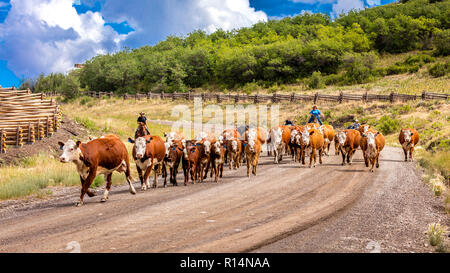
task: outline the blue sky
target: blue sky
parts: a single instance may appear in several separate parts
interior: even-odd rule
[[[251,25],[257,22],[291,16],[305,12],[322,12],[334,17],[343,12],[391,3],[395,0],[202,0],[74,0],[0,0],[0,86],[19,86],[21,78],[37,77],[40,73],[65,72],[70,70],[74,63],[82,63],[96,55],[117,51],[125,47],[133,48],[156,43],[169,35],[184,35],[196,29],[201,29],[210,33],[220,28],[228,30]]]

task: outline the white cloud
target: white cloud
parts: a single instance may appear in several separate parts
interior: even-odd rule
[[[126,37],[117,34],[110,26],[106,26],[100,13],[89,12],[79,15],[72,6],[72,0],[11,0],[11,9],[4,23],[0,24],[0,41],[2,45],[0,49],[0,59],[8,60],[8,67],[17,75],[35,76],[40,73],[65,72],[72,67],[74,63],[84,62],[85,60],[105,51],[113,51],[119,49],[119,43]]]
[[[332,5],[332,9],[331,16],[336,17],[342,13],[346,13],[351,10],[359,10],[364,9],[364,4],[362,0],[337,0],[337,3],[336,3]]]
[[[379,6],[381,4],[381,0],[368,0],[366,1],[368,5],[368,6],[372,7],[373,6]]]
[[[9,6],[9,4],[4,2],[0,2],[0,8],[4,7]]]
[[[168,35],[184,35],[196,29],[201,29],[208,32],[212,32],[220,28],[226,30],[230,30],[251,25],[260,21],[267,21],[267,15],[261,11],[257,11],[250,6],[249,0],[167,0],[163,1],[157,0],[146,1],[132,0],[128,0],[126,8],[124,8],[123,0],[111,0],[106,2],[102,9],[102,13],[107,21],[120,22],[127,21],[131,27],[135,29],[134,33],[130,34],[125,43],[131,46],[137,46],[147,44],[151,44],[163,39]]]

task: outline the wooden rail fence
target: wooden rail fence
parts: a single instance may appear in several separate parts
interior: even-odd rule
[[[294,93],[288,94],[282,94],[274,93],[270,95],[266,94],[257,94],[249,95],[245,94],[203,93],[196,93],[192,92],[180,93],[176,92],[172,93],[154,93],[150,92],[146,93],[116,95],[112,92],[105,92],[87,91],[85,95],[96,98],[103,98],[120,97],[124,99],[133,99],[137,100],[144,99],[166,99],[177,100],[181,99],[186,100],[192,100],[195,98],[201,98],[204,100],[215,100],[219,103],[225,101],[237,103],[241,101],[245,102],[262,103],[269,101],[274,102],[289,102],[293,103],[301,101],[309,101],[315,103],[322,101],[330,101],[340,103],[351,101],[369,102],[378,101],[383,101],[393,103],[397,101],[424,100],[433,100],[440,99],[449,100],[450,94],[444,93],[436,93],[424,92],[420,95],[412,95],[395,93],[393,92],[387,95],[373,94],[366,92],[362,94],[346,94],[342,91],[337,95],[314,93],[316,94],[298,94]],[[56,94],[51,92],[46,94],[50,96]]]
[[[42,138],[51,136],[59,128],[61,119],[61,112],[56,102],[52,99],[46,99],[45,93],[32,94],[30,90],[17,90],[14,88],[0,88],[0,153],[6,153],[7,146],[15,146],[20,147],[27,143],[33,143],[37,140],[41,140]]]

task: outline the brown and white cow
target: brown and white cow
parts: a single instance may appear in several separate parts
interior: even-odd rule
[[[404,153],[405,157],[405,161],[408,161],[408,152],[409,154],[409,158],[412,162],[413,160],[413,154],[414,148],[417,144],[419,141],[419,135],[417,131],[415,129],[411,128],[402,128],[400,132],[399,137],[399,141],[402,146]]]
[[[361,135],[358,130],[350,129],[346,129],[344,130],[339,132],[337,136],[338,137],[340,153],[342,154],[343,162],[342,160],[342,165],[346,165],[345,164],[346,159],[348,164],[351,165],[352,163],[353,156],[360,144]]]
[[[250,174],[250,169],[252,169],[252,174],[256,176],[259,157],[261,150],[261,144],[262,146],[261,138],[259,134],[260,132],[259,128],[251,128],[245,132],[244,148],[246,157],[247,171],[247,175],[249,178]]]
[[[224,142],[226,146],[226,155],[228,158],[229,163],[229,167],[230,169],[234,169],[239,168],[242,160],[242,142],[239,138],[235,138],[230,140],[225,140]]]
[[[211,171],[211,176],[213,171],[215,175],[215,182],[218,182],[218,177],[222,177],[225,160],[226,144],[224,144],[222,139],[220,137],[220,140],[216,141],[212,146],[210,161]]]
[[[200,166],[200,144],[195,141],[196,140],[189,140],[187,141],[186,141],[184,153],[185,153],[184,159],[187,160],[188,164],[187,173],[187,178],[185,175],[185,186],[188,181],[188,179],[190,173],[193,184],[196,184],[198,178]]]
[[[335,132],[333,126],[329,125],[321,125],[323,126],[318,127],[322,129],[324,140],[324,147],[323,151],[328,157],[329,153],[329,150],[331,145],[331,141],[333,141],[335,136]]]
[[[282,137],[281,135],[282,140],[281,140],[284,146],[284,151],[288,153],[287,154],[292,156],[293,159],[294,157],[294,155],[291,144],[290,145],[291,139],[291,132],[293,128],[293,126],[285,125],[280,125],[280,127],[282,130]]]
[[[227,148],[225,154],[225,163],[228,163],[230,159],[230,169],[232,168],[231,163],[232,165],[231,160],[229,154],[230,147],[228,146],[232,144],[232,141],[235,141],[235,145],[236,149],[238,148],[237,141],[235,140],[239,140],[239,146],[241,145],[240,143],[241,137],[240,133],[235,129],[227,129],[223,131],[222,135],[223,139],[223,143],[225,144]],[[239,151],[241,152],[241,147],[239,147]]]
[[[209,133],[201,132],[196,138],[196,144],[200,144],[197,146],[200,153],[199,156],[199,168],[200,182],[204,182],[203,181],[207,176],[208,171],[209,169],[211,157],[211,152],[212,146],[217,140],[213,133]]]
[[[169,167],[170,177],[170,183],[176,186],[177,186],[176,175],[177,177],[178,169],[179,165],[182,160],[183,156],[183,151],[184,149],[182,140],[176,140],[172,139],[171,144],[168,148],[164,161],[165,161],[165,165]],[[164,184],[166,184],[166,177],[165,180]],[[183,166],[183,171],[185,168],[185,166]],[[168,144],[168,142],[165,143]]]
[[[161,137],[157,136],[147,135],[143,137],[139,137],[134,140],[128,137],[129,142],[134,144],[132,152],[133,158],[135,160],[136,166],[139,176],[141,183],[141,190],[145,191],[150,188],[149,176],[152,170],[154,171],[154,181],[152,187],[155,188],[157,187],[157,179],[159,174],[166,175],[164,160],[166,153],[166,149],[164,141]],[[166,182],[164,182],[164,187],[167,187]]]
[[[340,146],[339,142],[338,135],[340,131],[339,131],[335,134],[334,138],[335,148],[335,155],[339,155],[340,153]]]
[[[385,138],[380,132],[370,129],[361,135],[360,146],[362,150],[365,163],[366,167],[369,167],[369,161],[371,165],[370,171],[373,172],[374,170],[374,165],[376,165],[376,168],[379,168],[379,156],[385,145]]]
[[[294,126],[291,131],[291,137],[290,144],[292,151],[294,154],[294,161],[299,162],[300,162],[301,158],[301,135],[305,128],[304,126]]]
[[[324,147],[324,141],[323,132],[320,130],[316,129],[312,129],[304,132],[308,132],[309,136],[309,146],[311,150],[309,167],[315,167],[315,166],[317,159],[317,152],[319,155],[319,163],[322,164],[322,154]],[[314,160],[314,164],[312,163]]]
[[[71,140],[66,141],[66,143],[58,142],[63,152],[59,159],[63,163],[73,162],[76,166],[79,174],[82,187],[80,198],[76,205],[80,207],[83,203],[84,195],[87,193],[89,197],[96,195],[88,189],[97,175],[103,174],[107,182],[105,192],[100,202],[104,202],[108,199],[111,183],[112,173],[115,171],[120,172],[124,172],[129,186],[130,193],[135,194],[136,192],[132,184],[132,180],[130,172],[130,164],[127,149],[118,136],[114,135],[109,135],[84,143],[80,141],[75,142]]]
[[[371,129],[370,125],[366,124],[362,124],[364,125],[360,125],[358,129],[358,131],[359,131],[361,135],[365,133],[370,129]]]

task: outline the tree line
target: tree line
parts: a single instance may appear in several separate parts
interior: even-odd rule
[[[23,87],[31,87],[35,92],[58,91],[67,97],[75,97],[80,90],[111,91],[117,93],[131,93],[153,91],[178,92],[200,87],[224,89],[230,89],[256,85],[265,87],[306,81],[313,89],[323,83],[330,84],[343,83],[348,84],[366,82],[375,77],[397,72],[413,70],[426,58],[418,57],[418,63],[398,63],[396,68],[382,69],[375,67],[376,59],[383,53],[399,53],[415,50],[427,50],[432,55],[448,55],[450,50],[450,0],[410,0],[348,13],[333,20],[327,15],[306,13],[297,16],[257,23],[250,27],[242,28],[230,31],[218,30],[210,34],[200,30],[194,31],[185,37],[171,36],[153,46],[145,46],[134,49],[124,49],[119,52],[96,56],[84,63],[82,68],[73,71],[66,75],[60,74],[40,75],[37,79],[24,81]]]

